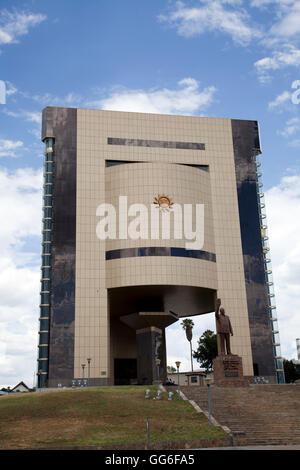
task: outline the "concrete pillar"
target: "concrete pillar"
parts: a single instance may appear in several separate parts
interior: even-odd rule
[[[162,381],[165,373],[163,372],[164,366],[165,346],[163,331],[156,327],[151,326],[136,331],[137,364],[137,373],[138,383],[142,385],[148,385],[156,383],[158,379],[157,368],[155,361],[157,359],[161,359],[160,374],[160,381]]]

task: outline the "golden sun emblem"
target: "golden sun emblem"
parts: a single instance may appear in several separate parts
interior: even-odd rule
[[[164,194],[160,195],[159,195],[154,198],[154,203],[156,206],[157,207],[163,211],[168,211],[173,208],[172,207],[174,203],[170,197]]]

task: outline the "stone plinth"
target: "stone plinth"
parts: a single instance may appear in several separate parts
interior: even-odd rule
[[[214,384],[217,386],[228,386],[232,387],[234,386],[238,387],[249,386],[249,382],[243,375],[242,357],[236,355],[231,354],[229,355],[220,355],[216,357],[213,361],[214,379]]]

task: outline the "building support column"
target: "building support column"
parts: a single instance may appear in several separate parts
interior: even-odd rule
[[[138,384],[143,385],[150,385],[158,382],[158,368],[155,362],[158,358],[161,362],[160,366],[160,381],[162,380],[165,374],[164,367],[164,361],[163,359],[166,355],[165,349],[164,332],[163,330],[152,326],[151,327],[143,328],[136,331],[137,364],[137,372]]]

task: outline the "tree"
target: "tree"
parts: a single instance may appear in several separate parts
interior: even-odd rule
[[[296,380],[300,379],[300,365],[297,365],[292,362],[292,360],[288,360],[284,359],[283,362],[285,378],[286,383],[292,383]]]
[[[198,349],[194,352],[193,356],[200,364],[200,366],[205,368],[207,372],[212,369],[213,363],[213,359],[218,356],[217,340],[217,336],[214,332],[210,330],[206,330],[202,335],[198,341]]]
[[[174,373],[176,373],[176,368],[172,366],[167,366],[167,372],[171,374]]]
[[[193,372],[193,364],[192,357],[193,359],[192,344],[192,332],[194,325],[194,324],[193,320],[189,319],[184,319],[181,323],[181,325],[185,331],[186,333],[186,337],[190,344],[191,363],[191,369]]]

